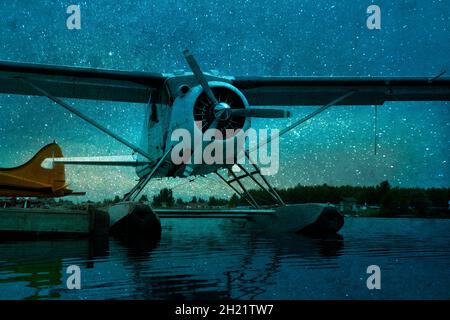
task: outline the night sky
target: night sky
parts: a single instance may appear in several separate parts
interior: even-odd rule
[[[444,71],[450,77],[450,2],[446,0],[346,1],[292,0],[278,1],[252,0],[246,1],[186,0],[130,1],[35,1],[12,0],[0,2],[0,60],[157,72],[169,72],[187,68],[181,52],[188,47],[196,56],[204,70],[215,69],[226,75],[347,76],[409,76],[434,77]],[[393,186],[414,187],[450,187],[450,102],[415,102],[411,103],[388,103],[378,108],[377,154],[374,153],[374,106],[334,107],[281,139],[281,172],[270,179],[278,187],[300,184],[373,185],[388,179]],[[11,167],[25,162],[44,145],[55,140],[61,145],[66,156],[122,155],[131,153],[128,149],[42,97],[0,95],[0,167]],[[125,193],[133,186],[137,177],[131,168],[67,167],[67,179],[74,190],[88,192],[87,198],[97,200]],[[143,123],[144,105],[136,104],[69,100],[76,106],[134,143],[138,143]],[[227,196],[232,193],[214,177],[184,184],[185,180],[153,181],[145,192],[150,195],[163,186],[175,187],[175,196]],[[381,7],[382,30],[368,30],[366,26],[366,9],[373,2]],[[81,30],[67,30],[66,25],[66,7],[78,3],[81,7]],[[253,121],[257,127],[281,128],[315,108],[290,108],[294,116],[290,121]]]

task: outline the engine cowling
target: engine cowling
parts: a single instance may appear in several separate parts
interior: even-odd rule
[[[192,157],[191,162],[195,152],[200,152],[206,148],[222,148],[224,157],[222,164],[214,165],[209,164],[201,165],[192,163],[188,165],[190,171],[194,167],[203,173],[215,171],[219,167],[223,167],[225,163],[230,161],[229,154],[227,154],[226,145],[232,144],[237,147],[236,141],[244,135],[246,130],[251,127],[251,122],[250,118],[232,115],[230,111],[227,116],[220,118],[216,117],[217,108],[211,102],[201,86],[195,86],[183,95],[177,96],[172,106],[169,134],[167,137],[167,145],[172,145],[177,143],[172,140],[172,134],[177,129],[183,129],[188,131],[192,140],[189,152]],[[241,109],[245,109],[249,107],[248,101],[242,93],[235,87],[228,83],[217,81],[211,81],[209,84],[215,95],[219,103],[229,110]],[[199,141],[199,137],[202,138],[209,129],[216,129],[220,131],[221,135],[213,140]],[[242,154],[243,150],[234,149],[234,159],[239,158]],[[210,128],[213,123],[214,128]]]
[[[217,85],[211,84],[211,88],[219,103],[219,107],[230,109],[220,117],[216,117],[217,106],[214,106],[204,91],[199,94],[194,104],[193,113],[194,121],[198,123],[201,122],[202,126],[200,129],[205,133],[217,118],[217,124],[214,129],[219,130],[224,138],[230,138],[226,135],[228,129],[235,131],[241,129],[243,129],[247,120],[245,117],[232,115],[230,111],[238,109],[244,109],[248,107],[248,103],[246,99],[238,89],[228,84],[222,83],[217,83]]]

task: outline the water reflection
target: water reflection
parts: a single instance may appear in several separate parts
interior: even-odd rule
[[[282,267],[290,260],[302,259],[309,260],[320,259],[324,263],[330,264],[334,257],[338,257],[342,251],[344,245],[343,236],[313,237],[298,235],[292,235],[264,236],[252,237],[248,244],[247,253],[243,257],[242,261],[235,270],[226,272],[226,280],[228,292],[235,292],[236,294],[228,298],[239,299],[256,299],[274,286],[276,286],[277,280],[277,275]],[[258,253],[262,244],[265,248],[265,252],[270,254],[266,257],[267,261],[258,267],[259,262],[257,261]]]
[[[117,240],[122,247],[126,249],[127,255],[132,261],[138,260],[144,256],[148,257],[147,253],[148,254],[155,249],[158,245],[160,240],[150,239],[146,238],[142,239],[133,238],[129,239],[123,239]]]
[[[226,225],[213,221],[176,221],[164,222],[162,236],[159,241],[139,240],[122,241],[111,238],[91,240],[16,241],[0,242],[0,299],[336,299],[359,298],[367,299],[420,298],[449,298],[450,278],[450,221],[443,220],[397,219],[359,219],[347,219],[341,235],[314,238],[296,234],[254,234],[234,226]],[[379,292],[369,292],[365,285],[367,265],[378,264],[383,270],[383,289]],[[67,290],[65,282],[67,278],[66,269],[71,264],[79,265],[82,271],[82,290]]]
[[[65,277],[63,265],[63,261],[77,260],[82,261],[80,268],[93,268],[94,266],[92,259],[98,257],[104,257],[108,255],[109,242],[108,238],[85,239],[55,240],[44,240],[4,241],[0,242],[0,285],[23,283],[28,288],[22,291],[29,293],[21,298],[28,299],[61,298],[61,294],[50,289],[63,285]],[[0,298],[8,298],[8,292],[4,291]],[[10,292],[14,294],[14,288]]]
[[[190,234],[194,241],[179,241],[186,238],[163,238],[161,246],[157,250],[154,255],[150,252],[143,258],[141,250],[138,254],[130,254],[130,247],[127,245],[128,259],[127,265],[132,273],[133,282],[137,287],[132,297],[142,299],[238,299],[242,298],[253,299],[266,292],[271,285],[276,285],[276,276],[285,261],[300,257],[304,259],[325,258],[328,265],[334,257],[339,257],[344,245],[343,237],[339,235],[315,238],[294,234],[273,235],[236,233],[235,229],[226,230],[218,237],[216,232],[209,233],[201,232],[197,239],[195,232]],[[173,270],[164,272],[159,272],[161,265],[166,263]],[[162,249],[169,246],[174,249],[170,255]],[[136,253],[136,248],[134,247],[131,252]]]
[[[108,260],[121,262],[127,271],[127,284],[132,290],[132,294],[122,296],[129,298],[162,299],[252,299],[265,292],[269,284],[275,284],[277,275],[284,260],[288,260],[298,256],[309,258],[318,256],[337,257],[344,246],[342,236],[323,238],[313,238],[300,235],[272,235],[236,233],[235,230],[226,230],[226,234],[192,234],[190,239],[184,238],[181,233],[179,238],[173,238],[173,234],[168,237],[163,238],[162,242],[145,239],[118,240],[106,238],[87,239],[4,242],[0,243],[0,285],[9,285],[11,297],[19,298],[17,294],[25,293],[21,298],[28,299],[54,299],[63,298],[70,293],[64,288],[66,278],[65,267],[71,264],[78,264],[84,273]],[[9,298],[4,290],[1,298]],[[16,290],[21,286],[25,286],[25,290]],[[112,245],[112,252],[110,257],[110,241]],[[89,289],[89,284],[83,284],[85,288]]]

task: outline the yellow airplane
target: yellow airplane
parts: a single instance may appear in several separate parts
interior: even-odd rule
[[[0,168],[0,196],[9,197],[61,197],[69,195],[82,195],[86,194],[69,190],[65,180],[65,169],[64,164],[56,164],[53,168],[47,169],[41,166],[42,162],[47,158],[62,157],[63,155],[60,146],[54,142],[45,146],[28,162],[20,166],[13,168]]]

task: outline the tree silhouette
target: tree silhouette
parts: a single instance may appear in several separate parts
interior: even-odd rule
[[[160,207],[164,205],[170,207],[174,205],[175,201],[174,197],[173,196],[172,190],[171,190],[167,188],[163,188],[162,190],[161,188],[159,195],[154,196],[152,205],[155,207]]]

